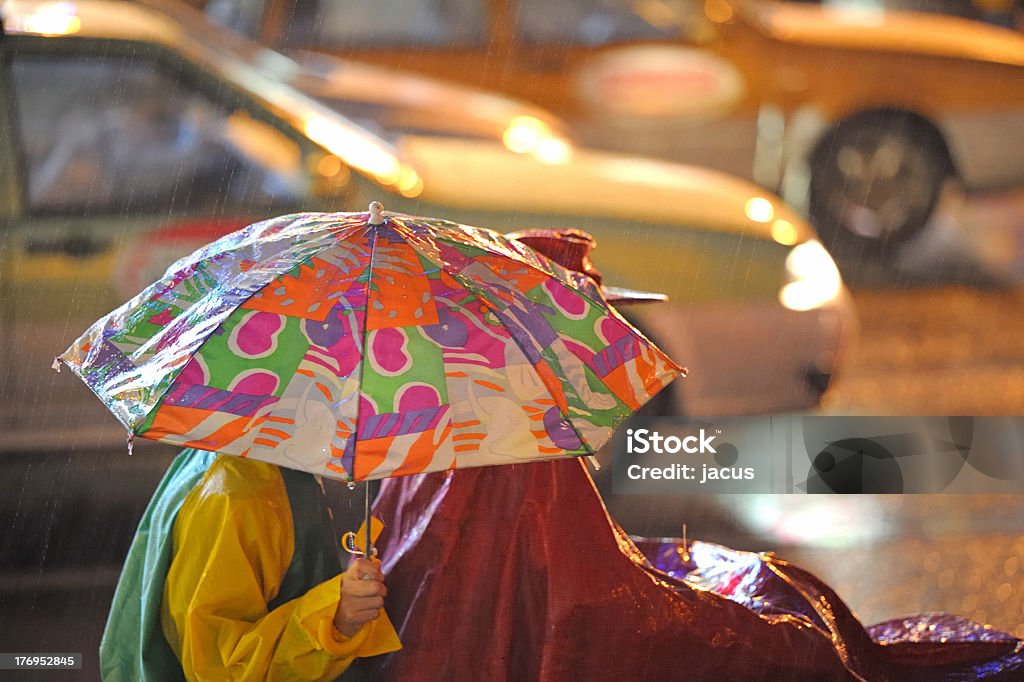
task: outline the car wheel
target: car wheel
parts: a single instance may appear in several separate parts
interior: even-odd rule
[[[951,167],[944,143],[938,133],[923,123],[905,115],[880,114],[864,116],[841,123],[818,146],[811,160],[810,207],[812,221],[829,250],[883,251],[885,247],[904,242],[922,229],[934,210],[944,181]]]

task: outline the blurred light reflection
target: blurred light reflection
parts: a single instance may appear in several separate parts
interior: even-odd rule
[[[564,164],[570,160],[571,156],[571,148],[569,144],[562,140],[555,138],[549,138],[540,142],[537,146],[535,155],[541,162],[553,165]]]
[[[770,200],[760,197],[753,197],[746,202],[745,209],[746,216],[753,221],[761,223],[766,223],[771,221],[774,217],[774,208]]]
[[[394,185],[399,179],[402,168],[400,163],[396,157],[371,139],[344,127],[325,117],[317,115],[310,115],[305,119],[304,130],[311,140],[324,147],[357,169],[370,173],[385,185]]]
[[[540,162],[552,165],[564,164],[568,162],[571,157],[572,148],[570,143],[555,133],[549,125],[536,117],[527,115],[513,117],[502,136],[502,142],[507,149],[517,154],[533,154]]]
[[[404,196],[408,198],[413,198],[419,195],[423,189],[423,182],[417,173],[411,168],[407,166],[402,166],[397,183],[399,192]]]
[[[772,223],[771,232],[772,238],[779,243],[784,245],[791,246],[797,243],[798,239],[798,233],[795,226],[789,221],[781,219],[777,219]]]
[[[779,300],[786,308],[796,311],[805,311],[814,309],[832,302],[839,296],[842,289],[842,281],[838,270],[830,255],[818,241],[811,240],[793,247],[786,259],[786,269],[792,280],[779,291]]]
[[[8,28],[14,31],[49,36],[67,35],[77,33],[81,27],[81,21],[76,14],[74,5],[69,2],[56,2],[42,5],[32,13],[12,17],[9,21]]]
[[[734,511],[743,518],[756,533],[771,538],[774,542],[797,546],[843,548],[876,542],[891,535],[895,529],[887,520],[883,511],[869,496],[803,496],[749,495],[721,501],[735,507]]]

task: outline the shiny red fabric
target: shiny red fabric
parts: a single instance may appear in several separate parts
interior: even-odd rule
[[[872,682],[952,679],[1024,680],[1024,648],[1019,641],[954,617],[936,614],[883,623],[866,631],[833,591],[812,575],[782,560],[705,545],[703,566],[688,562],[688,553],[669,543],[644,543],[645,555],[609,517],[580,460],[561,460],[384,480],[374,511],[388,526],[378,542],[389,592],[385,606],[404,643],[401,652],[358,661],[345,677],[379,680],[511,681],[696,680],[868,680]],[[519,240],[600,283],[600,276],[589,259],[594,239],[579,231],[534,230],[517,234]]]
[[[591,234],[579,230],[567,228],[558,230],[554,229],[533,229],[510,233],[505,236],[522,243],[537,251],[566,268],[585,274],[598,284],[602,284],[602,276],[590,258],[590,254],[596,247],[596,241]]]
[[[405,646],[401,653],[370,662],[373,679],[414,680],[462,680],[795,679],[848,679],[847,672],[830,641],[816,628],[790,617],[767,620],[726,599],[699,590],[680,591],[643,567],[644,559],[608,517],[597,494],[578,460],[478,469],[385,481],[374,512],[389,524],[379,542],[389,589],[387,608]]]
[[[919,642],[920,621],[912,619],[884,626],[875,638],[891,646],[879,646],[832,591],[813,576],[785,562],[767,558],[759,568],[768,578],[757,582],[758,604],[786,604],[780,608],[752,608],[723,596],[658,571],[610,519],[580,460],[466,470],[384,481],[374,512],[389,524],[378,543],[388,583],[387,610],[403,641],[403,651],[359,662],[352,674],[376,680],[840,680],[1023,679],[1024,657],[1017,641]]]

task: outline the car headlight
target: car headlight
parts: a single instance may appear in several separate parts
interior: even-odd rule
[[[572,154],[572,146],[570,142],[559,135],[546,123],[532,116],[522,115],[513,118],[504,132],[502,140],[505,147],[513,152],[521,154],[532,154],[541,162],[550,165],[561,165],[568,162]]]
[[[809,240],[792,248],[785,261],[788,281],[779,291],[779,299],[783,306],[794,311],[808,311],[825,305],[837,299],[842,289],[842,282],[840,274],[834,262],[821,243],[815,240]]]

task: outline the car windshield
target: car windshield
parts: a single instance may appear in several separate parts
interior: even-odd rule
[[[517,30],[523,41],[530,45],[584,45],[595,46],[613,43],[646,40],[673,39],[679,35],[682,25],[690,14],[700,14],[701,6],[694,2],[666,3],[638,2],[631,0],[520,0],[517,18]]]
[[[397,46],[435,48],[466,47],[483,43],[486,39],[487,17],[486,4],[480,0],[350,0],[344,3],[313,0],[295,3],[282,41],[287,46],[336,45]],[[214,0],[206,6],[208,14],[217,21],[252,37],[265,4],[260,0]]]
[[[392,145],[408,135],[484,140],[509,146],[508,135],[524,130],[539,143],[549,139],[562,146],[572,143],[566,125],[550,112],[523,102],[472,88],[302,49],[289,50],[285,55],[243,37],[255,35],[257,18],[264,4],[226,0],[208,3],[204,16],[188,7],[162,5],[161,0],[142,0],[170,14],[187,26],[191,36],[201,39],[210,50],[229,51],[233,59],[240,59],[263,75],[290,86]],[[231,28],[227,34],[214,24]]]
[[[181,4],[154,0],[142,0],[145,5],[169,17],[184,29],[174,34],[182,41],[178,46],[182,51],[238,86],[297,129],[303,132],[308,139],[339,157],[350,166],[377,178],[390,176],[398,166],[397,153],[390,143],[398,134],[384,136],[355,124],[332,107],[309,96],[296,86],[303,78],[303,66],[284,55],[227,32],[208,22],[203,14]]]
[[[457,110],[456,106],[442,106],[444,96],[435,96],[425,101],[401,96],[404,90],[414,89],[420,92],[445,88],[462,97],[472,97],[471,91],[457,92],[454,86],[440,85],[422,78],[395,76],[401,81],[387,91],[379,81],[392,75],[367,71],[367,66],[309,52],[286,55],[234,34],[225,32],[206,19],[213,19],[245,35],[249,24],[242,20],[250,3],[213,3],[207,7],[206,17],[190,8],[157,0],[142,0],[185,26],[189,37],[201,44],[205,52],[235,61],[241,61],[264,77],[291,87],[351,121],[364,131],[392,145],[408,134],[483,139],[500,141],[511,115],[485,115],[478,112],[488,109],[512,109],[513,104],[492,96],[484,106],[467,106]],[[239,11],[226,19],[223,8],[233,6]],[[559,126],[553,120],[544,124],[550,129]],[[494,100],[502,100],[500,107],[494,106]],[[403,78],[416,79],[407,83]]]
[[[357,0],[344,3],[311,0],[297,3],[281,38],[283,44],[290,47],[364,47],[368,49],[394,47],[427,49],[477,46],[487,42],[487,3],[477,0]],[[700,13],[701,3],[690,0],[677,3],[655,3],[630,0],[522,0],[518,3],[517,30],[525,43],[539,45],[552,43],[586,45],[599,45],[623,41],[672,38],[678,35],[690,14]],[[204,10],[212,20],[251,38],[257,36],[265,8],[265,0],[211,0]]]

